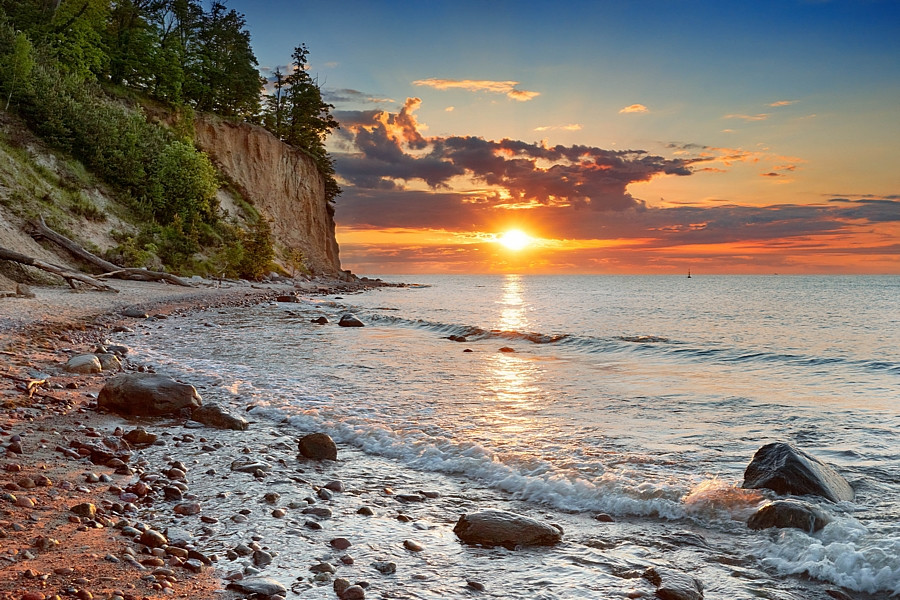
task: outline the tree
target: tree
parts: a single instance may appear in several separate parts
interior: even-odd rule
[[[19,93],[20,88],[29,84],[29,77],[35,64],[33,47],[27,36],[21,31],[12,32],[12,38],[9,42],[9,53],[4,52],[0,76],[0,80],[7,91],[7,98],[4,110],[8,110],[14,93]]]

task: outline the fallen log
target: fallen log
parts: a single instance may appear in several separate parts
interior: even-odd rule
[[[29,222],[29,234],[34,238],[44,238],[66,249],[75,256],[104,270],[104,274],[98,277],[111,277],[128,280],[151,281],[162,281],[176,285],[187,287],[194,287],[177,276],[167,273],[135,268],[124,268],[103,259],[89,252],[73,241],[53,230],[45,222],[41,216],[40,218]]]
[[[79,282],[102,291],[106,291],[118,293],[118,290],[103,283],[89,276],[59,266],[44,262],[29,256],[25,255],[0,247],[0,259],[7,260],[30,266],[52,273],[61,277],[74,289],[76,289],[75,280]]]

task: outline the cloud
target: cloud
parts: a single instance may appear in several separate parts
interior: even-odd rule
[[[750,122],[757,121],[767,120],[770,114],[764,113],[754,115],[734,114],[725,115],[723,118],[728,119],[738,119]]]
[[[344,88],[335,90],[327,89],[323,90],[322,94],[323,100],[329,103],[370,103],[374,104],[391,103],[396,103],[395,100],[388,98],[382,98],[363,92],[357,90]]]
[[[645,105],[641,104],[632,104],[632,105],[625,107],[618,111],[619,114],[640,113],[646,113],[650,111]]]
[[[513,81],[469,80],[462,80],[430,78],[426,79],[413,81],[413,85],[430,87],[438,90],[459,89],[474,92],[483,92],[503,94],[509,98],[518,101],[528,101],[538,96],[538,92],[517,89],[519,82]]]
[[[334,114],[343,126],[334,134],[353,150],[334,154],[337,174],[352,186],[371,189],[404,189],[410,182],[421,181],[433,189],[449,188],[454,179],[461,178],[471,187],[488,188],[485,198],[497,208],[531,208],[537,205],[556,205],[601,211],[641,209],[644,203],[627,193],[627,185],[665,174],[687,176],[695,159],[668,159],[639,150],[608,150],[587,146],[550,146],[507,139],[497,141],[471,136],[425,137],[415,115],[422,100],[410,97],[398,114],[381,111],[346,111]]]
[[[454,106],[448,106],[444,109],[446,113],[447,112],[452,112],[456,109],[455,108]]]
[[[548,126],[540,126],[535,128],[534,131],[541,132],[555,130],[574,131],[578,131],[582,129],[582,125],[577,123],[573,124],[562,125]]]
[[[773,107],[782,107],[791,105],[796,103],[799,101],[793,100],[782,100],[774,102],[773,102],[768,105],[768,106]]]

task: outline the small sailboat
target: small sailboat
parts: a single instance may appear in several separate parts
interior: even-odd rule
[[[687,278],[691,278],[692,277],[691,274],[690,269],[688,269]]]

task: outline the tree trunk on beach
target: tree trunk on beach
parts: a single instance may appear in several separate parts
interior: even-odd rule
[[[103,291],[118,293],[118,290],[103,283],[89,276],[38,260],[34,258],[0,247],[0,259],[7,260],[34,267],[57,275],[63,278],[73,289],[77,289],[74,280]]]
[[[103,259],[89,252],[73,241],[49,228],[41,217],[37,220],[29,221],[29,234],[35,238],[45,238],[63,247],[75,256],[104,270],[104,274],[96,276],[100,278],[110,277],[129,280],[152,281],[162,281],[185,287],[193,287],[189,283],[172,274],[135,268],[124,268]]]

